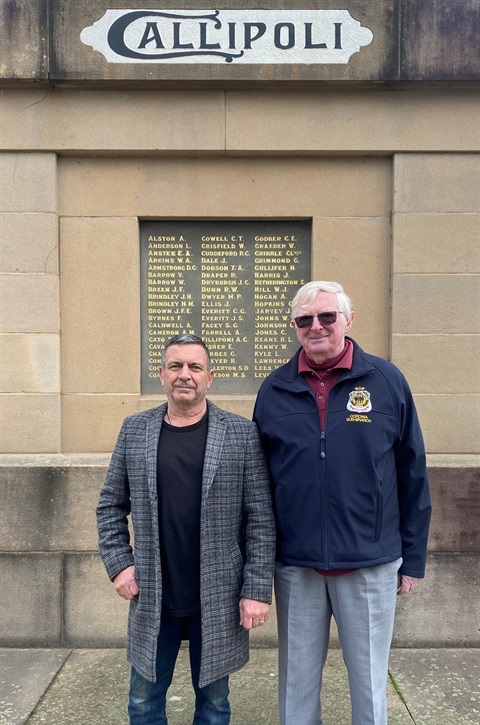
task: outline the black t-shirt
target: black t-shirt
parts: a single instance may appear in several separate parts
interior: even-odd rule
[[[203,464],[208,427],[208,412],[200,421],[188,427],[178,427],[170,425],[164,420],[158,446],[157,469],[157,482],[160,547],[162,570],[162,610],[172,616],[184,617],[198,612],[200,608],[200,519]]]

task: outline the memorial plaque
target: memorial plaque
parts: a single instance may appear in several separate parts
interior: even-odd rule
[[[290,303],[298,288],[311,279],[311,223],[306,221],[282,221],[145,221],[140,223],[141,275],[142,393],[161,392],[158,374],[164,344],[173,335],[184,333],[194,334],[202,338],[209,349],[215,374],[212,392],[254,394],[270,371],[289,360],[299,345],[296,336],[290,328]]]

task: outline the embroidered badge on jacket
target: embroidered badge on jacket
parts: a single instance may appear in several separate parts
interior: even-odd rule
[[[372,410],[372,405],[369,392],[364,387],[358,387],[349,394],[349,399],[347,405],[348,411],[365,413]]]

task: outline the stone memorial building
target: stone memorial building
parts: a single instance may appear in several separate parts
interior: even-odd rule
[[[288,304],[299,286],[310,279],[338,279],[352,297],[356,314],[353,335],[365,349],[397,363],[411,384],[426,439],[434,509],[426,580],[413,596],[399,602],[394,642],[400,646],[478,646],[479,513],[480,321],[479,261],[480,163],[479,45],[480,11],[478,0],[272,0],[262,5],[244,0],[209,3],[147,0],[2,0],[0,7],[0,256],[1,318],[0,564],[3,584],[0,596],[0,646],[115,646],[123,643],[127,606],[113,591],[96,551],[95,507],[108,462],[123,417],[164,401],[156,373],[164,337],[186,329],[206,338],[218,373],[209,397],[220,406],[250,417],[261,379],[296,350],[288,323]],[[274,621],[256,637],[275,643]]]

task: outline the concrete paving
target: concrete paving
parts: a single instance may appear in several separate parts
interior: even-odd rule
[[[129,672],[124,650],[114,649],[0,649],[0,725],[129,725],[126,710]],[[392,649],[388,693],[389,725],[478,725],[480,721],[480,649]],[[244,669],[231,677],[232,725],[278,725],[277,704],[277,654],[275,649],[254,648],[251,652],[251,661]],[[326,663],[322,701],[325,725],[350,725],[350,712],[347,678],[339,650],[331,650]],[[178,660],[173,684],[169,692],[169,725],[191,725],[193,698],[189,675],[188,654],[182,649]]]

